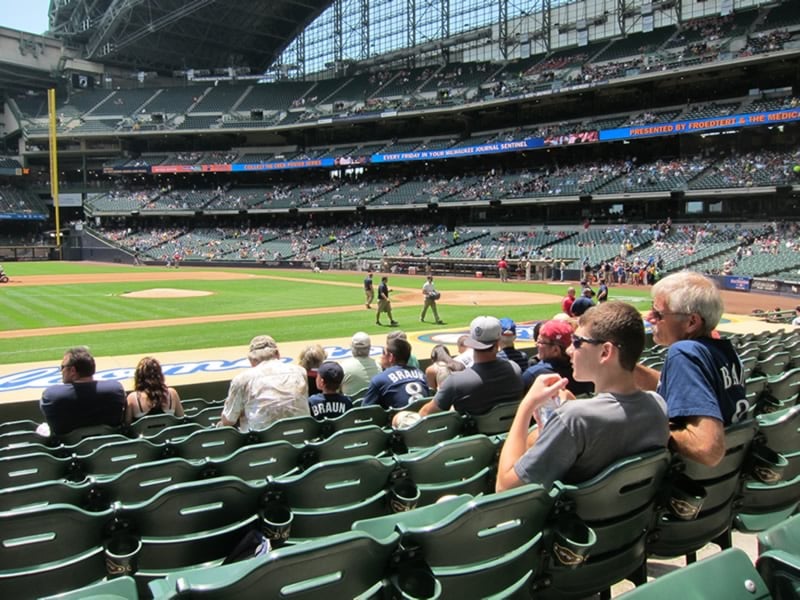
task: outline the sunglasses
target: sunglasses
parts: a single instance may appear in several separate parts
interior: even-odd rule
[[[604,340],[589,338],[573,334],[572,337],[572,346],[575,350],[580,349],[583,344],[596,345],[600,345],[606,343],[610,343],[618,348],[622,348],[621,344],[616,343],[608,340]]]
[[[651,307],[650,316],[652,320],[657,321],[663,321],[666,316],[673,315],[678,315],[687,316],[693,313],[684,312],[666,311],[661,311]]]

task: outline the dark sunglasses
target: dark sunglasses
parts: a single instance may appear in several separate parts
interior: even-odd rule
[[[650,316],[652,320],[659,321],[663,321],[666,316],[673,315],[678,315],[687,316],[693,313],[684,312],[666,311],[661,311],[651,308],[650,312]]]
[[[589,338],[573,334],[572,337],[572,347],[577,350],[581,348],[584,343],[592,345],[600,345],[608,342],[617,347],[621,349],[621,345],[617,343],[608,340],[604,340]]]

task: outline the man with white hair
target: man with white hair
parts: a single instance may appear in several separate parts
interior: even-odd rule
[[[225,401],[220,422],[220,426],[237,426],[242,432],[263,429],[279,419],[310,414],[308,402],[308,383],[306,370],[298,365],[282,361],[275,340],[267,335],[260,335],[253,338],[250,343],[248,357],[251,367],[235,376],[230,384],[228,396]]]
[[[353,336],[351,342],[351,351],[352,357],[341,360],[340,364],[344,371],[344,377],[341,388],[343,394],[351,397],[367,389],[372,378],[380,372],[380,368],[374,359],[370,358],[371,346],[371,338],[366,332],[356,332]]]
[[[749,405],[745,392],[741,361],[729,340],[716,338],[711,334],[720,321],[723,311],[723,302],[719,291],[713,281],[698,272],[682,271],[663,278],[651,288],[652,307],[645,319],[651,324],[654,343],[669,348],[661,373],[638,364],[637,373],[642,389],[656,389],[667,403],[671,434],[670,447],[687,458],[711,466],[718,464],[725,456],[724,428],[747,417]]]

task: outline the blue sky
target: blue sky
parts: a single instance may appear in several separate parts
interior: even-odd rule
[[[0,0],[0,26],[11,28],[38,34],[44,33],[48,26],[48,16],[49,0]]]

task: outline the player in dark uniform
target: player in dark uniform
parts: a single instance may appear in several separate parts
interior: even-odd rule
[[[374,298],[373,274],[370,272],[363,282],[363,285],[365,297],[365,304],[367,309],[371,309],[371,304]]]

